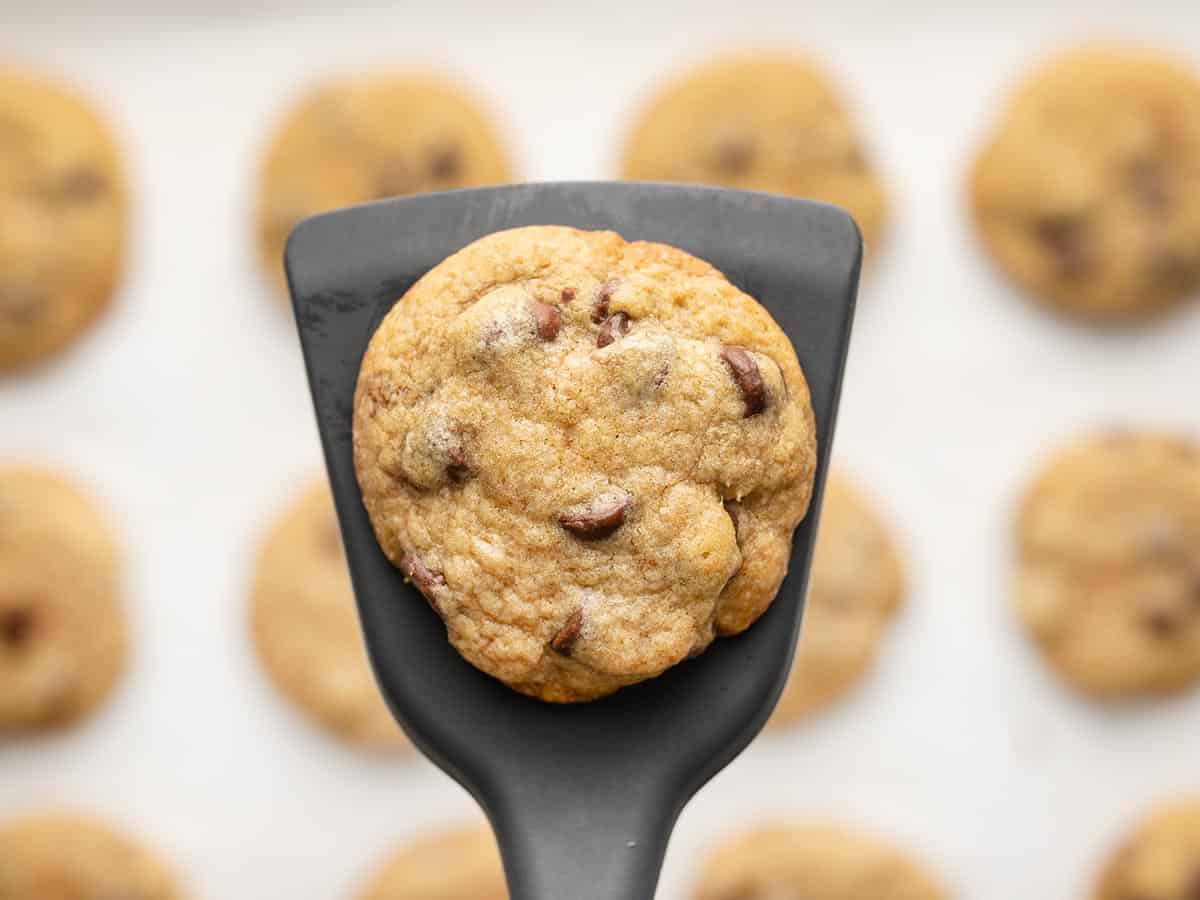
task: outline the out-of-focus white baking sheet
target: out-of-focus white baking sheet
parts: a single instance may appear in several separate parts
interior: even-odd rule
[[[280,104],[311,75],[342,65],[427,62],[459,72],[497,110],[528,179],[606,177],[632,111],[662,76],[718,47],[766,41],[813,51],[844,84],[893,195],[895,218],[863,285],[835,455],[879,501],[903,542],[912,576],[907,610],[888,640],[874,679],[834,712],[788,735],[761,739],[686,809],[669,852],[660,897],[684,897],[698,853],[726,830],[764,816],[833,817],[907,845],[965,898],[1082,898],[1096,866],[1130,819],[1158,799],[1200,787],[1200,696],[1113,712],[1078,702],[1048,677],[1009,615],[1010,526],[1015,495],[1044,450],[1081,428],[1118,419],[1200,429],[1200,303],[1144,330],[1105,333],[1059,322],[1024,302],[985,263],[966,230],[960,194],[964,167],[1006,86],[1040,52],[1088,36],[1152,39],[1200,64],[1200,8],[1189,2],[998,4],[845,1],[824,5],[758,1],[582,4],[448,0],[434,4],[277,3],[0,3],[0,58],[19,58],[82,81],[115,122],[126,149],[138,199],[129,274],[112,316],[69,357],[26,378],[0,380],[0,454],[53,461],[79,474],[111,509],[127,546],[137,657],[115,701],[84,728],[58,737],[0,743],[0,817],[47,805],[87,808],[147,836],[179,865],[195,898],[348,898],[382,853],[408,835],[476,815],[471,799],[426,761],[363,757],[310,730],[261,678],[246,637],[244,602],[252,556],[267,521],[320,463],[292,327],[257,275],[247,237],[253,168]]]

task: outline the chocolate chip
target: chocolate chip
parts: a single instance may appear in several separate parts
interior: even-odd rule
[[[744,417],[751,417],[762,412],[766,406],[766,388],[758,364],[750,353],[741,347],[726,345],[721,348],[720,356],[729,368],[743,398],[745,408]]]
[[[1185,252],[1173,247],[1160,245],[1150,248],[1144,262],[1144,277],[1153,284],[1169,290],[1188,290],[1200,280],[1200,257]]]
[[[618,283],[614,280],[607,280],[599,286],[596,293],[591,316],[593,322],[598,324],[603,322],[609,315],[609,306],[612,295],[616,289]]]
[[[1135,202],[1146,212],[1159,216],[1166,210],[1170,200],[1166,169],[1160,160],[1147,157],[1139,157],[1129,164],[1126,171],[1126,185]]]
[[[86,204],[94,201],[108,189],[108,183],[103,173],[93,165],[81,164],[70,169],[55,179],[48,187],[46,194],[48,200],[53,203],[64,204]]]
[[[461,152],[456,144],[447,142],[435,146],[430,150],[428,158],[428,171],[433,178],[440,180],[449,180],[457,178],[461,175],[463,164]]]
[[[460,443],[449,448],[447,452],[447,474],[452,480],[461,482],[469,476],[471,471],[465,449]]]
[[[5,280],[0,277],[0,320],[5,320],[16,325],[28,325],[38,320],[46,310],[48,297],[44,291],[25,281],[19,280]]]
[[[1150,633],[1155,637],[1162,640],[1170,639],[1177,634],[1180,623],[1179,617],[1172,610],[1161,607],[1153,607],[1146,610],[1142,616],[1142,622]]]
[[[628,333],[630,326],[630,317],[625,313],[619,311],[607,317],[601,325],[596,341],[596,347],[603,348]]]
[[[564,288],[560,294],[562,302],[569,303],[573,301],[576,296],[576,292],[574,288]]]
[[[552,341],[558,336],[561,326],[561,316],[559,310],[551,305],[535,301],[532,308],[536,323],[538,337],[544,341]]]
[[[441,614],[441,610],[436,598],[436,594],[448,587],[442,573],[430,569],[416,553],[409,553],[402,559],[402,570],[406,576],[420,591],[435,611]]]
[[[631,498],[622,491],[604,494],[564,511],[558,518],[559,524],[575,536],[584,540],[600,539],[611,534],[624,523],[626,513],[631,503]]]
[[[1078,277],[1087,273],[1092,267],[1092,256],[1086,219],[1076,215],[1053,215],[1040,218],[1034,222],[1034,234],[1047,253],[1051,255],[1056,271],[1062,277]]]
[[[583,615],[582,608],[577,608],[551,640],[549,645],[552,650],[563,655],[570,655],[581,632],[583,623]]]
[[[17,607],[0,613],[0,642],[11,649],[19,649],[27,643],[32,633],[35,621],[32,611],[26,607]]]
[[[1185,887],[1185,892],[1184,896],[1185,900],[1200,900],[1200,867],[1197,867],[1192,876]]]
[[[755,153],[755,147],[752,135],[744,131],[730,131],[721,135],[712,145],[711,158],[714,166],[723,176],[734,176],[745,174],[751,167]]]

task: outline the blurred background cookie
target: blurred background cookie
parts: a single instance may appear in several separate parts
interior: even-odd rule
[[[1057,673],[1086,694],[1109,699],[1171,693],[1192,686],[1200,679],[1200,445],[1188,438],[1164,434],[1115,430],[1079,441],[1053,456],[1024,499],[1017,522],[1018,569],[1015,596],[1018,612],[1034,641]]]
[[[386,749],[406,747],[408,742],[381,697],[367,658],[331,495],[324,480],[294,501],[272,528],[260,552],[251,593],[251,618],[253,638],[261,661],[275,686],[313,721],[343,739],[358,745]]]
[[[976,160],[970,178],[970,202],[978,234],[999,265],[1036,298],[1060,310],[1088,317],[1113,320],[1142,317],[1200,291],[1200,79],[1195,72],[1153,51],[1094,47],[1063,54],[1027,77],[1011,97],[994,132]]]
[[[1103,871],[1093,894],[1093,900],[1192,900],[1200,897],[1200,794],[1179,801],[1158,810],[1141,823],[1109,861]]]
[[[272,138],[258,179],[257,236],[262,265],[282,285],[282,252],[289,231],[305,217],[331,209],[399,195],[501,183],[513,180],[513,171],[507,149],[488,113],[468,94],[435,73],[372,73],[327,79],[312,88],[288,112]]]
[[[67,725],[90,713],[108,695],[125,666],[128,649],[127,625],[120,595],[120,565],[115,538],[100,512],[69,483],[49,473],[21,467],[0,466],[0,730],[36,730]]]
[[[0,371],[24,368],[65,348],[83,332],[109,303],[120,275],[126,237],[128,200],[121,159],[107,125],[87,102],[65,87],[31,73],[0,67]]]
[[[827,482],[801,630],[790,679],[769,723],[772,728],[787,726],[841,698],[869,672],[877,656],[881,642],[902,601],[904,578],[898,551],[883,521],[845,476],[834,473]]]
[[[23,818],[10,824],[0,824],[0,900],[180,900],[183,896],[173,876],[152,853],[102,823],[80,817],[55,814]]]
[[[767,54],[741,54],[720,58],[686,72],[669,83],[641,110],[625,147],[620,172],[625,179],[701,183],[793,195],[828,202],[844,208],[856,220],[868,245],[878,242],[886,213],[885,194],[849,112],[826,74],[804,57]]]
[[[725,842],[711,853],[703,867],[693,897],[697,900],[772,900],[795,897],[810,900],[941,900],[947,896],[936,881],[903,853],[875,839],[837,827],[818,824],[774,825],[758,826]]]
[[[358,896],[358,900],[507,900],[507,892],[499,852],[491,830],[482,826],[448,831],[415,840],[400,848],[380,869],[367,886]]]

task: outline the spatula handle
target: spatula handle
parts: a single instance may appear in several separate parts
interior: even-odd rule
[[[627,780],[538,777],[510,792],[492,811],[505,866],[511,900],[652,900],[677,810],[662,788],[625,772]]]

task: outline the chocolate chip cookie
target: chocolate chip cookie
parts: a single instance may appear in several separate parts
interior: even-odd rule
[[[1114,430],[1078,442],[1055,456],[1034,483],[1021,508],[1017,524],[1018,567],[1015,604],[1031,636],[1055,670],[1083,693],[1109,699],[1177,692],[1200,680],[1200,444],[1181,436]]]
[[[898,551],[879,515],[844,477],[834,475],[827,482],[800,637],[790,678],[769,725],[773,727],[787,726],[843,697],[871,668],[887,630],[902,601],[904,579]]]
[[[54,814],[25,818],[0,827],[0,900],[173,900],[180,900],[183,896],[174,878],[159,860],[147,850],[99,822],[79,817]]]
[[[947,895],[940,884],[898,850],[870,838],[843,829],[824,825],[768,825],[755,828],[721,845],[708,857],[693,895],[696,900],[781,900],[795,896],[820,900],[943,900]]]
[[[631,132],[621,166],[623,178],[640,180],[702,183],[805,197],[841,206],[856,220],[868,246],[879,240],[886,215],[886,196],[845,104],[823,71],[801,57],[757,54],[725,57],[689,71],[667,85],[642,111]]]
[[[360,370],[354,408],[354,457],[363,497],[381,547],[444,619],[451,643],[473,664],[525,694],[560,702],[594,699],[657,674],[707,647],[715,635],[733,635],[750,626],[770,604],[786,571],[792,533],[809,506],[817,444],[807,385],[791,344],[765,309],[708,264],[668,245],[625,241],[617,234],[543,225],[495,233],[472,244],[431,270],[394,306],[372,338]]]
[[[1063,55],[1036,71],[1014,93],[970,175],[970,200],[978,232],[991,256],[1034,297],[1061,311],[1104,321],[1140,318],[1200,292],[1200,77],[1189,69],[1152,51],[1092,46]]]
[[[385,749],[407,746],[407,742],[380,695],[366,655],[329,487],[323,482],[308,490],[292,504],[272,529],[260,551],[251,596],[251,618],[254,641],[266,671],[280,691],[318,724],[354,744]]]
[[[289,110],[271,142],[260,174],[257,207],[257,236],[261,260],[267,271],[282,285],[282,259],[285,241],[292,228],[303,218],[332,209],[399,195],[501,183],[514,179],[508,153],[492,121],[476,101],[451,82],[435,74],[411,73],[371,73],[330,78],[314,86]]]
[[[25,368],[66,348],[94,321],[109,303],[119,278],[126,240],[128,202],[122,163],[107,125],[85,101],[60,85],[34,75],[0,66],[0,371]]]
[[[461,829],[438,834],[415,841],[400,849],[383,867],[359,896],[359,900],[507,900],[507,892],[499,853],[492,832],[485,827]]]
[[[1105,867],[1093,894],[1095,900],[1200,900],[1200,796],[1194,796],[1159,810],[1142,823]]]
[[[68,725],[92,711],[108,695],[126,665],[128,634],[119,588],[120,565],[114,536],[100,512],[71,485],[51,473],[13,466],[0,466],[0,686],[0,730],[36,730]]]

